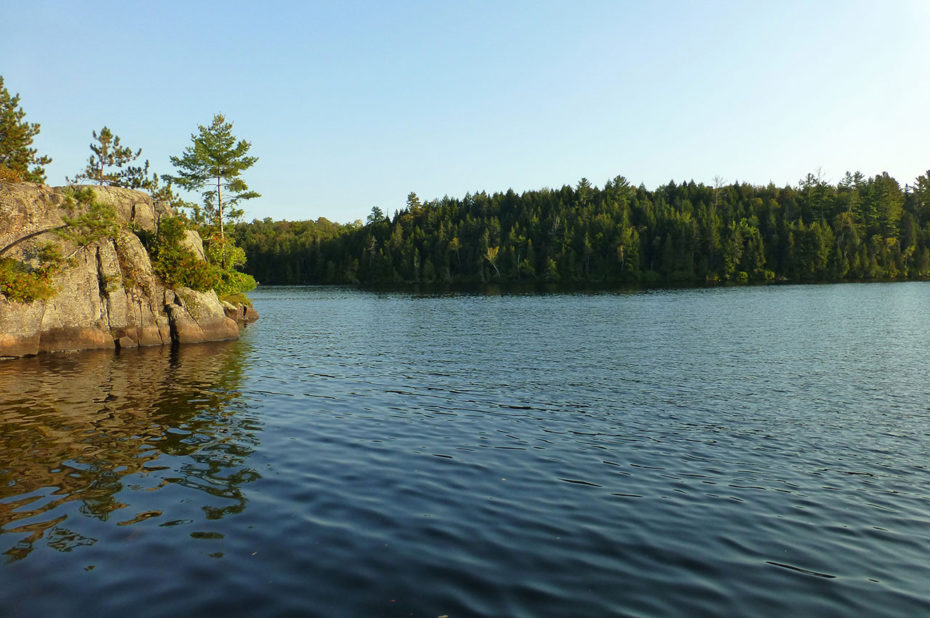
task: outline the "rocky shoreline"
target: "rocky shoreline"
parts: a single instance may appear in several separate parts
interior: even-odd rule
[[[3,258],[14,258],[26,264],[34,263],[40,244],[52,242],[68,257],[67,264],[50,279],[57,292],[51,299],[16,303],[0,294],[0,358],[12,358],[43,353],[109,348],[115,349],[237,339],[242,326],[256,320],[259,316],[251,306],[222,302],[214,291],[200,292],[189,288],[167,286],[153,269],[150,257],[136,231],[156,232],[160,218],[173,214],[167,206],[157,204],[145,193],[117,187],[93,187],[95,201],[112,207],[118,219],[119,231],[115,238],[101,238],[83,246],[49,232],[63,225],[68,187],[50,187],[28,183],[0,183],[0,247],[6,247],[18,239],[35,234],[7,250]],[[204,260],[202,240],[196,232],[188,231],[184,243],[199,259]]]

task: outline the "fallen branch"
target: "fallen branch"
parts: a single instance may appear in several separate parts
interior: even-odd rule
[[[35,237],[45,233],[57,231],[69,227],[66,225],[62,225],[56,227],[48,228],[31,233],[17,239],[12,242],[1,249],[0,250],[0,257],[7,251],[18,244],[24,241]]]

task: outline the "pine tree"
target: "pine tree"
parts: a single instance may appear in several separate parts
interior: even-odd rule
[[[130,147],[122,146],[119,136],[113,134],[108,127],[104,125],[99,134],[94,130],[92,134],[97,143],[91,142],[90,147],[93,154],[89,157],[86,167],[82,170],[72,179],[67,180],[72,183],[81,180],[87,180],[100,185],[122,186],[132,188],[147,188],[150,181],[148,177],[149,165],[147,160],[143,166],[135,166],[125,167],[141,156],[141,148],[134,153]]]
[[[171,162],[178,171],[177,176],[165,176],[184,189],[202,192],[206,217],[219,226],[220,236],[225,243],[224,223],[226,219],[234,221],[244,213],[235,207],[240,201],[260,197],[258,193],[250,190],[239,174],[252,166],[258,159],[253,156],[246,156],[252,144],[244,140],[237,140],[232,134],[233,123],[227,122],[222,114],[216,114],[210,127],[199,125],[199,133],[191,135],[192,144],[185,149],[181,157],[170,157]]]
[[[45,155],[39,156],[36,149],[31,147],[33,140],[40,130],[40,124],[24,122],[25,113],[19,105],[20,98],[19,93],[12,97],[5,87],[3,77],[0,75],[0,171],[5,171],[4,176],[13,179],[44,184],[46,179],[44,166],[51,163],[52,159]]]
[[[917,219],[917,225],[919,229],[927,220],[926,215],[930,209],[930,169],[925,173],[917,178],[913,189],[915,198],[915,215]]]

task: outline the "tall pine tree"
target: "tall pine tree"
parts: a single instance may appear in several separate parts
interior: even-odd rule
[[[181,157],[170,157],[171,162],[177,170],[177,176],[166,177],[184,189],[201,192],[204,201],[205,213],[210,223],[218,226],[221,238],[225,240],[224,224],[226,220],[234,221],[242,216],[242,211],[234,207],[241,201],[261,196],[250,189],[239,175],[257,162],[257,157],[247,155],[252,144],[244,140],[236,140],[232,133],[233,125],[221,114],[215,114],[211,125],[207,127],[200,125],[198,133],[191,136],[192,144],[185,149]]]
[[[45,183],[45,166],[53,160],[45,155],[39,156],[36,149],[31,147],[35,136],[39,133],[40,125],[36,123],[29,123],[24,120],[25,113],[19,105],[20,98],[19,93],[12,97],[5,87],[3,77],[0,75],[0,171],[4,172],[3,176],[17,180],[40,183]]]

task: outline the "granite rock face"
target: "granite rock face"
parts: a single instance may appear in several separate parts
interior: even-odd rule
[[[214,291],[204,292],[166,286],[153,269],[148,253],[134,231],[155,232],[161,216],[172,214],[169,208],[156,204],[144,193],[116,187],[93,187],[96,201],[113,206],[121,227],[117,239],[104,238],[81,247],[48,231],[64,224],[66,188],[54,188],[26,183],[0,183],[0,251],[24,235],[37,234],[6,250],[2,257],[11,257],[26,263],[34,262],[38,245],[50,242],[58,244],[63,255],[70,256],[67,265],[51,280],[58,293],[53,298],[25,303],[10,301],[0,293],[0,357],[16,357],[41,353],[101,348],[116,348],[227,340],[239,337],[239,325],[254,321],[254,310],[222,303]],[[192,231],[183,241],[202,260],[204,255],[201,238]]]

